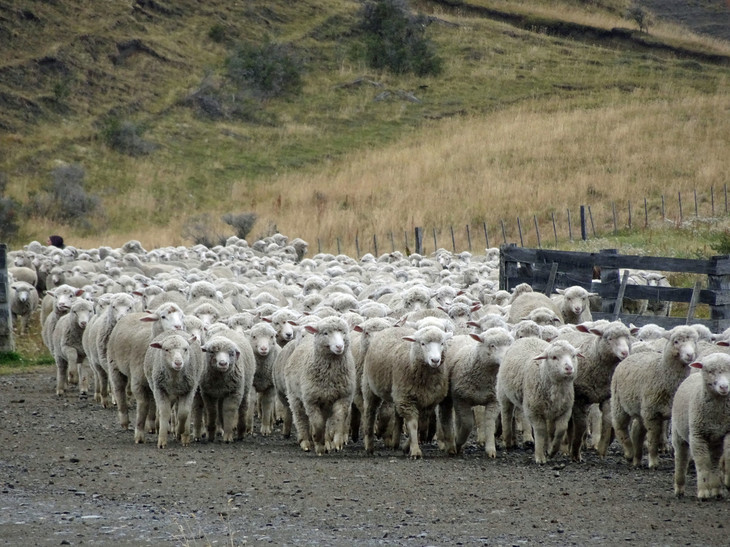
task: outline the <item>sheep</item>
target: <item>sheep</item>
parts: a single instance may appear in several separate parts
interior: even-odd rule
[[[445,343],[453,336],[432,325],[417,331],[401,327],[384,330],[373,335],[364,363],[362,385],[364,416],[364,444],[366,452],[371,454],[375,451],[373,439],[375,415],[381,401],[393,402],[395,411],[395,426],[393,430],[392,446],[396,446],[405,421],[409,441],[402,447],[412,460],[422,458],[422,451],[419,445],[419,418],[431,412],[448,394],[448,371],[443,367]]]
[[[95,377],[95,400],[101,403],[103,408],[108,408],[110,404],[109,395],[109,372],[107,357],[107,349],[109,338],[114,327],[121,318],[135,309],[136,301],[134,297],[126,293],[119,293],[113,297],[105,312],[86,329],[82,338],[82,344]]]
[[[592,321],[592,315],[590,309],[590,298],[598,295],[596,293],[592,293],[579,286],[575,285],[564,289],[556,289],[557,294],[551,297],[558,306],[562,314],[562,317],[565,323],[578,324],[588,321]]]
[[[488,457],[496,458],[495,429],[499,408],[497,403],[495,387],[498,369],[505,353],[514,340],[511,334],[503,328],[496,327],[479,334],[455,336],[449,342],[444,365],[449,372],[449,393],[439,405],[439,413],[442,435],[439,442],[444,444],[443,450],[451,454],[459,454],[474,425],[474,417],[473,406],[484,406],[479,411],[485,414],[485,450]]]
[[[190,431],[189,418],[192,410],[193,402],[203,370],[202,353],[199,343],[194,336],[180,334],[174,331],[166,331],[154,338],[145,353],[143,367],[146,379],[154,398],[158,428],[158,437],[157,446],[161,449],[166,447],[173,407],[175,411],[175,433],[181,445],[186,447],[190,442]]]
[[[75,377],[78,378],[79,395],[85,397],[89,388],[89,377],[84,371],[83,366],[86,356],[82,343],[82,336],[93,313],[93,304],[87,300],[78,298],[74,301],[68,313],[59,318],[55,326],[52,338],[52,352],[57,369],[57,378],[56,393],[59,397],[64,394],[69,368],[75,369]]]
[[[277,332],[270,324],[263,322],[253,325],[247,333],[254,355],[256,363],[253,381],[253,387],[260,396],[261,400],[260,431],[262,436],[267,436],[271,434],[273,426],[274,416],[275,390],[272,378],[273,365],[280,351],[276,341]]]
[[[38,282],[38,275],[36,269],[31,265],[30,267],[22,266],[12,266],[7,269],[10,278],[14,281],[22,281],[32,285],[36,286]]]
[[[541,326],[546,326],[550,325],[554,326],[563,325],[563,321],[560,315],[548,307],[543,306],[531,310],[524,320],[532,321]]]
[[[667,317],[671,314],[671,309],[672,303],[668,301],[648,299],[647,306],[645,312],[646,315],[660,316]],[[646,272],[642,274],[647,286],[654,287],[671,287],[671,286],[665,275],[658,272]]]
[[[611,437],[610,399],[611,393],[610,389],[612,377],[617,365],[631,353],[631,332],[623,323],[616,321],[603,326],[597,323],[589,326],[579,325],[577,331],[560,335],[558,339],[566,340],[576,347],[582,356],[578,358],[578,370],[574,381],[575,399],[572,416],[572,430],[570,436],[572,457],[574,461],[582,461],[581,450],[587,428],[586,417],[592,404],[601,405],[603,419],[600,440],[595,447],[601,457],[605,456]]]
[[[559,320],[560,325],[564,322],[560,308],[552,299],[542,293],[534,292],[523,292],[516,297],[512,303],[509,312],[508,323],[515,324],[523,319],[530,319],[535,320],[535,318],[530,316],[531,312],[539,308],[546,308],[552,312]]]
[[[350,347],[349,327],[343,319],[335,316],[323,318],[315,324],[304,327],[313,336],[305,338],[293,351],[284,368],[285,385],[289,404],[297,431],[299,445],[305,451],[311,450],[313,442],[316,455],[321,455],[330,450],[340,451],[344,446],[349,413],[354,398],[355,382],[355,366]]]
[[[47,291],[44,300],[44,306],[47,301],[51,304],[51,311],[45,315],[41,313],[42,335],[42,340],[48,349],[52,351],[52,336],[56,323],[60,317],[68,312],[75,298],[82,295],[84,291],[68,285],[62,285],[52,290]]]
[[[130,313],[118,320],[109,337],[107,348],[108,371],[116,402],[121,427],[126,430],[129,425],[128,406],[126,394],[128,383],[137,402],[135,429],[135,443],[144,442],[145,431],[155,431],[155,414],[153,395],[147,382],[144,371],[144,358],[150,343],[158,335],[165,331],[184,331],[184,314],[180,307],[171,303],[164,303],[152,313],[142,312]]]
[[[644,352],[630,355],[617,366],[611,382],[611,404],[612,422],[616,435],[624,450],[624,456],[638,466],[641,462],[644,440],[646,436],[648,447],[648,467],[655,468],[658,464],[658,452],[663,429],[663,421],[670,418],[672,403],[675,391],[688,374],[689,370],[687,366],[696,359],[698,335],[696,331],[688,326],[677,326],[666,334],[666,342],[662,353]],[[628,429],[634,418],[630,438]]]
[[[295,335],[294,327],[296,327],[296,322],[300,315],[299,313],[287,308],[281,308],[273,313],[270,317],[262,317],[263,320],[271,323],[277,333],[276,342],[282,347],[294,339]]]
[[[38,292],[34,286],[24,281],[14,281],[10,287],[10,307],[13,323],[18,323],[18,334],[25,335],[28,331],[28,326],[31,316],[39,306],[39,297]]]
[[[697,479],[697,497],[704,500],[713,497],[724,497],[730,484],[730,471],[727,460],[730,429],[730,355],[722,353],[714,353],[704,357],[699,361],[691,363],[690,366],[700,370],[700,374],[690,374],[677,389],[672,406],[672,443],[674,450],[675,465],[674,472],[674,494],[680,498],[684,493],[689,455],[694,460]]]
[[[548,343],[538,338],[524,338],[513,343],[505,354],[497,376],[496,391],[502,414],[502,428],[506,448],[514,447],[513,422],[514,410],[520,408],[534,431],[536,464],[544,464],[547,460],[546,455],[551,458],[557,453],[567,430],[574,402],[574,381],[578,366],[577,358],[581,355],[577,349],[564,339]]]

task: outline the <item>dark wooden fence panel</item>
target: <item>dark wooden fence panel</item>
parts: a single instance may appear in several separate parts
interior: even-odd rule
[[[7,268],[7,248],[6,244],[0,244],[0,352],[9,352],[15,349],[13,336],[9,297],[9,292]]]
[[[700,260],[624,255],[619,255],[615,249],[603,250],[598,253],[586,253],[523,248],[512,245],[503,245],[500,249],[500,288],[510,291],[519,283],[529,283],[537,291],[544,292],[549,283],[550,271],[558,265],[552,289],[578,285],[599,294],[602,299],[602,311],[592,313],[595,319],[617,319],[639,326],[649,323],[655,323],[668,328],[688,322],[688,318],[625,314],[615,313],[618,298],[659,300],[688,303],[692,301],[694,290],[686,288],[656,287],[637,285],[625,285],[624,292],[620,296],[621,282],[618,269],[644,270],[698,274],[707,275],[707,288],[699,290],[696,296],[696,303],[706,304],[711,308],[710,320],[698,320],[691,317],[691,322],[704,324],[716,333],[730,327],[730,255],[718,256],[705,260]]]

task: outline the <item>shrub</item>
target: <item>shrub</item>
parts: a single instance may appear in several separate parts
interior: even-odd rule
[[[156,144],[142,138],[144,131],[142,127],[130,121],[122,121],[115,117],[111,117],[105,121],[102,130],[102,136],[105,143],[111,148],[118,152],[131,156],[138,156],[150,154],[157,148]]]
[[[225,29],[223,25],[216,23],[210,27],[208,33],[208,37],[213,41],[217,43],[222,43],[225,39]]]
[[[253,123],[273,125],[277,118],[272,114],[265,112],[262,108],[259,100],[255,99],[250,92],[227,89],[225,83],[210,75],[206,75],[198,88],[193,91],[182,102],[193,109],[197,115],[211,120],[226,119],[233,119]]]
[[[85,172],[82,166],[74,164],[59,166],[52,170],[50,183],[45,186],[42,192],[30,196],[28,207],[29,213],[55,220],[76,222],[81,225],[89,224],[88,216],[97,212],[101,201],[98,196],[88,194],[84,187]]]
[[[368,65],[376,69],[386,69],[398,74],[413,73],[419,76],[436,75],[442,71],[442,59],[436,55],[434,46],[424,35],[429,20],[424,16],[411,14],[406,0],[377,0],[364,3],[360,27],[365,32],[365,54]]]
[[[182,234],[183,238],[192,240],[196,244],[202,244],[209,248],[219,245],[224,245],[228,236],[218,233],[213,224],[213,220],[210,214],[205,213],[188,218],[183,225]]]
[[[649,26],[653,23],[650,12],[641,6],[636,4],[634,4],[627,9],[626,14],[626,18],[633,21],[638,25],[640,32],[648,32]]]
[[[4,196],[7,185],[8,179],[5,173],[0,172],[0,240],[5,241],[9,240],[17,234],[19,228],[18,219],[20,208],[20,204],[11,198]]]
[[[715,241],[710,244],[710,248],[714,251],[721,255],[730,255],[730,230],[724,230],[716,234],[713,238]]]
[[[243,212],[238,214],[228,213],[222,216],[222,220],[227,224],[231,226],[235,229],[235,235],[242,239],[246,239],[247,235],[249,234],[257,219],[257,215],[252,212]]]
[[[239,44],[226,62],[228,78],[241,90],[250,90],[256,98],[267,99],[297,94],[301,91],[302,85],[303,63],[292,46],[269,41],[262,44]]]

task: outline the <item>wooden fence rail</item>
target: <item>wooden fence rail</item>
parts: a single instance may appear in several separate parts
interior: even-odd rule
[[[620,255],[613,249],[602,250],[598,253],[589,253],[523,248],[512,244],[500,246],[500,288],[508,291],[521,283],[528,283],[537,291],[551,293],[554,289],[577,285],[599,294],[602,300],[602,311],[593,313],[594,319],[616,319],[639,326],[653,322],[666,328],[691,322],[704,324],[717,334],[730,326],[730,255],[716,256],[706,260],[680,259],[675,258]],[[654,287],[639,285],[627,285],[625,279],[621,279],[618,271],[626,269],[689,273],[706,276],[706,283],[699,284],[692,288]],[[622,300],[628,298],[690,303],[688,317],[662,317],[621,313]],[[694,319],[694,307],[697,303],[706,304],[710,309],[710,319]]]

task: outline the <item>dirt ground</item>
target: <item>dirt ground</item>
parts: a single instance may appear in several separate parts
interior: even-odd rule
[[[350,445],[341,453],[319,457],[300,451],[293,439],[284,439],[278,430],[272,437],[254,436],[233,444],[207,443],[181,447],[174,441],[160,451],[149,434],[147,444],[134,445],[132,431],[121,431],[115,412],[76,395],[55,396],[54,369],[40,371],[0,377],[0,542],[5,545],[34,544],[46,545],[111,544],[233,545],[250,544],[302,545],[577,545],[600,544],[675,545],[722,545],[728,542],[728,501],[698,502],[695,497],[695,477],[692,469],[688,481],[688,498],[676,499],[672,492],[673,459],[665,454],[658,470],[634,469],[623,460],[615,442],[605,461],[590,453],[580,465],[560,456],[543,467],[534,463],[530,451],[499,452],[497,460],[490,460],[472,442],[460,457],[446,457],[434,446],[425,447],[423,460],[412,461],[379,445],[374,456],[366,456],[361,443]]]

